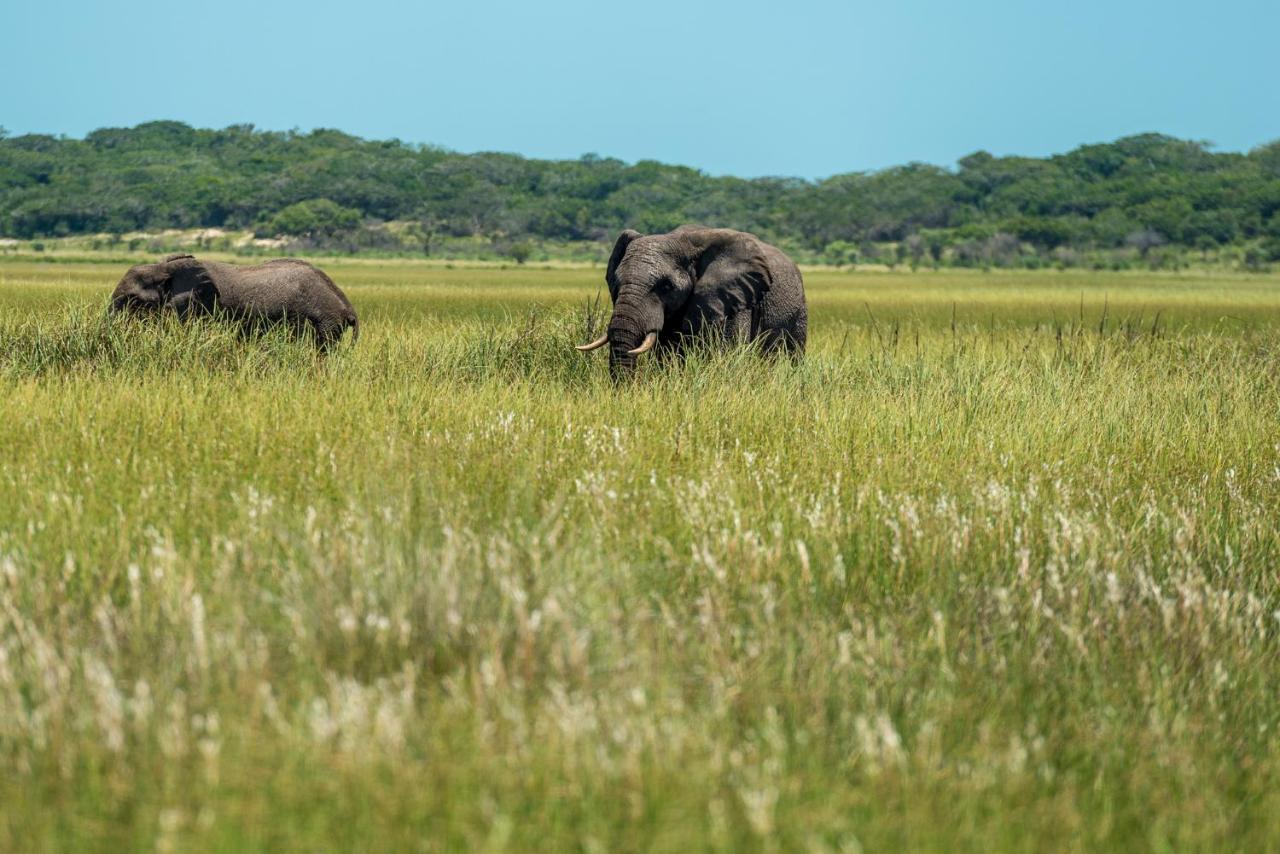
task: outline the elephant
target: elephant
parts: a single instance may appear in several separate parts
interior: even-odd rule
[[[576,348],[585,352],[609,346],[611,371],[615,379],[634,374],[638,356],[651,350],[679,353],[689,339],[707,336],[733,345],[756,341],[764,352],[783,352],[797,358],[804,352],[807,336],[807,310],[801,272],[781,250],[746,232],[686,224],[666,234],[644,235],[630,229],[621,232],[612,251],[605,277],[613,305],[612,316],[602,337]]]
[[[168,256],[158,263],[130,267],[113,292],[110,311],[152,315],[163,309],[175,311],[180,318],[202,315],[219,315],[252,326],[286,323],[300,333],[312,329],[317,347],[324,351],[340,340],[348,327],[352,328],[352,342],[359,339],[359,318],[346,296],[323,271],[300,259],[276,259],[257,265],[238,265],[214,261],[200,261],[188,253]]]

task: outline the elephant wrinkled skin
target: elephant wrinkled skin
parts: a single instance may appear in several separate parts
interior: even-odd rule
[[[200,261],[189,254],[171,255],[159,263],[132,267],[120,281],[112,295],[111,310],[142,314],[165,309],[175,311],[179,317],[214,314],[236,320],[251,326],[287,323],[300,333],[310,329],[320,350],[327,349],[339,340],[350,326],[353,341],[359,337],[359,320],[349,300],[325,273],[309,263],[298,259],[279,259],[256,265],[237,265],[213,261]]]
[[[677,352],[693,337],[712,337],[734,345],[757,341],[764,352],[784,352],[797,356],[804,351],[807,335],[807,309],[801,272],[782,251],[746,232],[685,225],[669,233],[645,236],[628,229],[618,237],[607,268],[606,279],[614,309],[604,336],[577,349],[587,351],[609,346],[611,370],[616,377],[633,373],[638,355],[651,350]]]

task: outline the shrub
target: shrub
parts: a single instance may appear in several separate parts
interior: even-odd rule
[[[274,237],[286,236],[307,237],[331,237],[358,228],[362,218],[359,211],[344,207],[328,199],[321,198],[299,202],[281,209],[256,231]]]
[[[526,241],[519,241],[511,245],[507,250],[507,255],[518,264],[524,264],[531,256],[533,252],[533,248],[532,244]]]

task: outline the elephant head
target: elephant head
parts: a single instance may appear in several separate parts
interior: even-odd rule
[[[129,269],[113,291],[110,309],[115,312],[150,313],[170,306],[181,314],[212,311],[216,290],[205,269],[192,255],[180,254],[169,256],[159,263],[135,266]]]
[[[732,337],[738,331],[732,324],[757,308],[773,280],[760,242],[749,233],[687,225],[667,234],[645,236],[634,230],[625,230],[617,239],[607,267],[606,279],[614,309],[606,331],[599,339],[576,348],[584,352],[610,346],[610,367],[615,377],[633,373],[639,355],[659,346],[676,343],[683,337],[709,333]]]

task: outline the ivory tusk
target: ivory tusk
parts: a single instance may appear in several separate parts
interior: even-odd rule
[[[657,332],[650,332],[638,348],[628,351],[628,355],[640,355],[650,350],[655,344],[657,340]]]
[[[604,346],[609,343],[608,334],[606,333],[597,339],[587,344],[578,345],[574,348],[583,352],[592,351]]]

